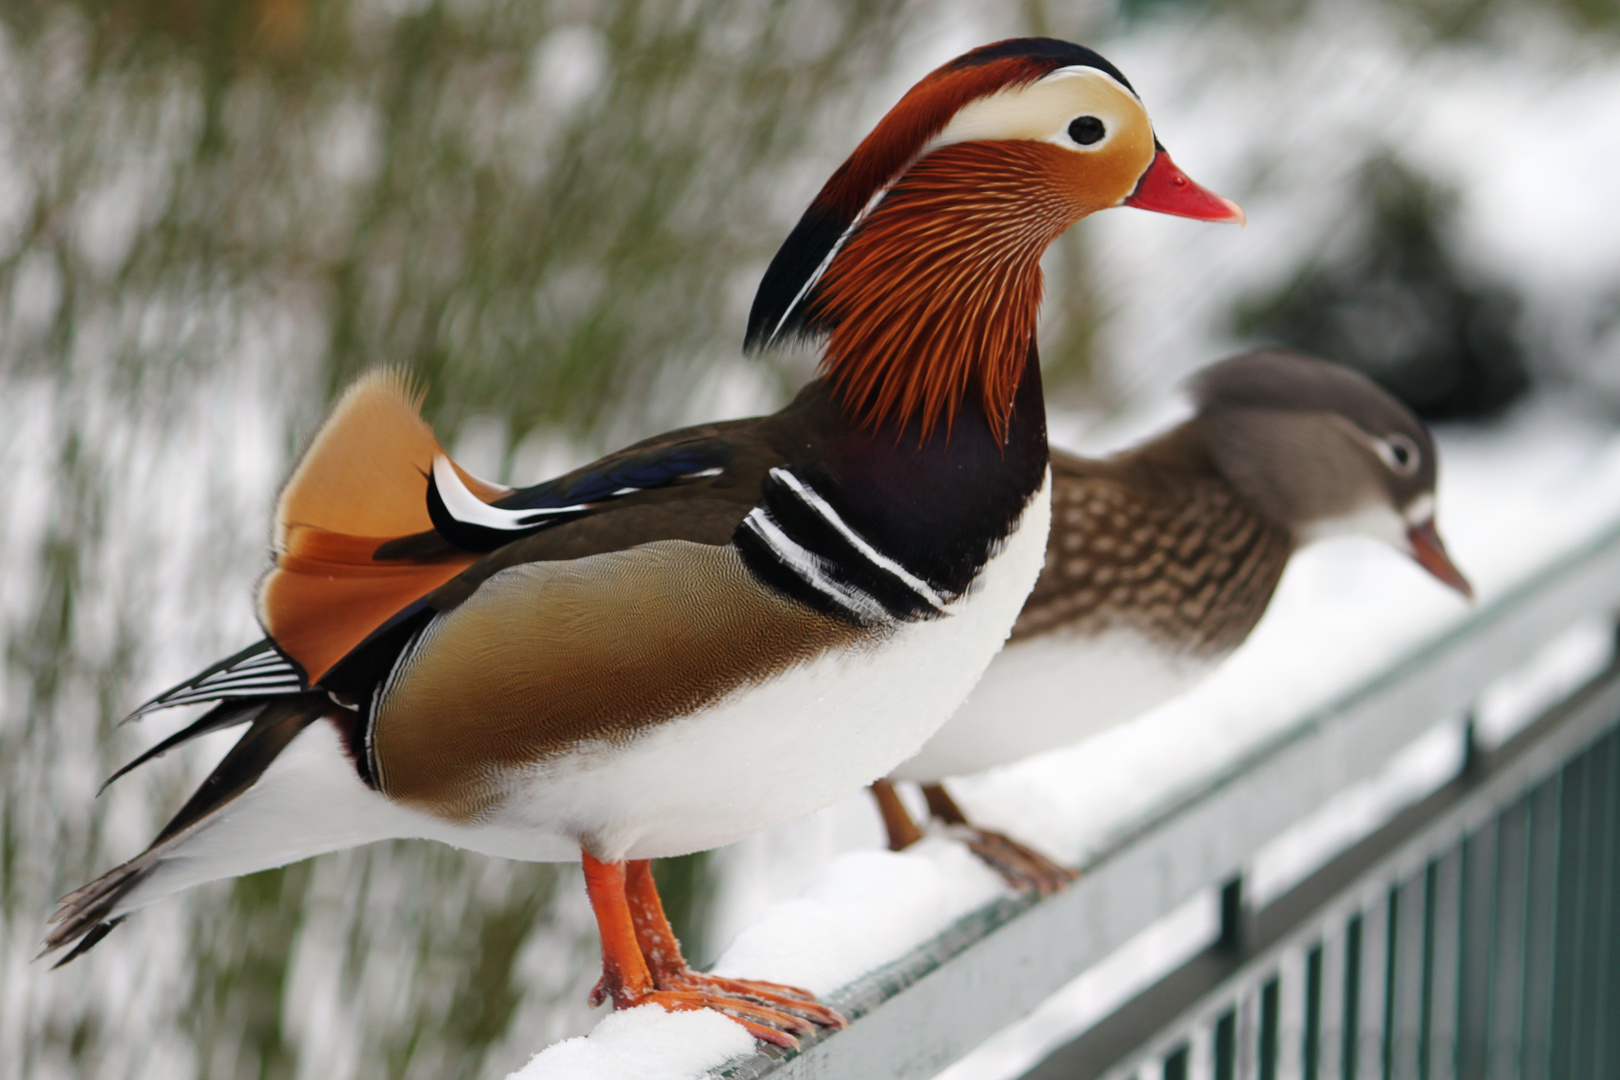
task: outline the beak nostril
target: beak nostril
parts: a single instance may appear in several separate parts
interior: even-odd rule
[[[1202,188],[1183,173],[1161,148],[1138,181],[1136,191],[1121,201],[1123,205],[1201,220],[1242,224],[1244,220],[1242,212],[1236,204]]]

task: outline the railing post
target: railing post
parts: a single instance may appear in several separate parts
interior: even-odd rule
[[[1463,741],[1461,765],[1459,771],[1460,777],[1467,777],[1476,773],[1480,762],[1481,748],[1479,742],[1475,709],[1471,707],[1465,715],[1462,736]]]
[[[1240,952],[1245,944],[1247,915],[1243,897],[1243,879],[1240,872],[1222,884],[1219,899],[1219,930],[1215,945],[1217,949],[1232,953]]]

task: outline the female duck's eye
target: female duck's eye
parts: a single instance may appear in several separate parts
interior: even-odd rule
[[[1069,136],[1076,144],[1088,146],[1097,142],[1105,136],[1106,132],[1104,124],[1098,117],[1087,115],[1078,118],[1071,122],[1068,129]]]
[[[1415,472],[1418,465],[1419,453],[1414,443],[1405,435],[1394,433],[1376,442],[1379,455],[1392,469],[1403,475],[1410,475]]]

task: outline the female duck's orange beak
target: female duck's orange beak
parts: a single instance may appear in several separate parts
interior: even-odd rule
[[[1413,558],[1426,570],[1437,579],[1471,600],[1474,594],[1470,583],[1452,561],[1438,533],[1432,518],[1425,522],[1410,528],[1407,535]]]
[[[1158,148],[1151,164],[1139,180],[1136,190],[1123,201],[1124,205],[1171,215],[1218,223],[1245,224],[1246,219],[1243,211],[1236,203],[1212,192],[1194,182],[1177,167],[1163,148]]]

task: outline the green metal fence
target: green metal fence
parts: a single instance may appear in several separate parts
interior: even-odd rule
[[[1259,913],[1245,913],[1237,879],[1223,890],[1221,940],[1027,1073],[1027,1080],[1181,1080],[1198,1076],[1222,1080],[1422,1080],[1516,1078],[1527,1080],[1607,1080],[1620,1074],[1620,898],[1615,887],[1620,855],[1620,669],[1614,668],[1496,752],[1469,754],[1463,775],[1341,855]]]

